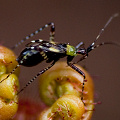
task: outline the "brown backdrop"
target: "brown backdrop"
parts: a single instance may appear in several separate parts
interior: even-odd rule
[[[27,0],[6,0],[4,1],[0,1],[0,43],[6,46],[11,47],[27,35],[42,26],[46,23],[53,21],[56,26],[56,30],[55,41],[69,43],[75,45],[80,41],[84,41],[86,47],[93,41],[98,34],[99,31],[104,25],[111,15],[117,12],[120,12],[120,1],[118,0],[75,0]],[[85,64],[88,70],[94,77],[96,98],[95,100],[98,101],[98,100],[102,101],[102,105],[97,105],[92,120],[120,120],[120,97],[119,93],[120,89],[119,84],[120,86],[120,48],[113,46],[105,46],[97,49],[90,53],[88,59],[82,64]],[[107,28],[100,38],[98,42],[99,43],[103,41],[115,41],[120,43],[120,16],[114,20]],[[21,87],[33,76],[40,70],[45,66],[45,62],[35,67],[29,68],[21,67],[21,75],[20,79],[21,83]],[[33,84],[28,87],[21,95],[22,96],[25,94],[29,94],[30,97],[37,100],[39,97],[37,93],[37,89],[36,87],[37,79]],[[49,28],[30,40],[40,38],[48,40],[49,36]],[[15,51],[18,56],[22,48],[23,49],[25,44],[24,44],[15,50]]]

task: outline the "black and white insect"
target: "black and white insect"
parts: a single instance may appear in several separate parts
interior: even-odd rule
[[[86,78],[84,73],[78,68],[74,65],[76,64],[72,62],[73,58],[78,55],[82,55],[82,57],[75,63],[77,63],[87,58],[90,51],[94,50],[94,49],[99,47],[100,46],[107,44],[119,45],[117,43],[113,42],[103,42],[97,45],[95,45],[96,42],[105,29],[112,20],[114,18],[118,16],[118,13],[110,17],[110,18],[105,25],[100,31],[98,35],[95,40],[95,41],[91,42],[93,43],[89,45],[88,48],[84,48],[84,44],[85,43],[81,42],[75,47],[65,43],[62,43],[54,42],[55,28],[55,26],[53,22],[49,23],[42,27],[37,30],[29,35],[14,46],[14,48],[18,47],[21,44],[28,39],[32,37],[37,34],[45,28],[48,28],[50,25],[50,39],[49,41],[45,41],[41,39],[31,41],[30,43],[26,44],[26,46],[25,48],[20,54],[16,60],[18,61],[18,64],[6,78],[1,81],[1,82],[8,78],[20,65],[22,65],[27,67],[31,67],[36,65],[42,62],[42,61],[46,61],[47,63],[51,63],[51,65],[38,72],[37,75],[32,78],[18,93],[18,94],[22,91],[37,78],[37,77],[45,72],[53,66],[60,58],[67,57],[67,62],[68,66],[69,66],[83,76],[83,80],[82,91],[81,99],[83,100],[84,82],[86,81],[85,78]]]

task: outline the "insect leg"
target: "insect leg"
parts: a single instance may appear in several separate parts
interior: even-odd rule
[[[72,63],[71,62],[67,62],[68,66],[69,66],[76,71],[82,75],[83,77],[82,89],[81,100],[83,100],[83,94],[85,82],[85,74],[78,68]]]
[[[7,77],[0,81],[1,84],[4,80],[5,80],[12,74],[16,71],[15,70],[21,65],[18,64],[7,76]]]
[[[51,25],[50,36],[49,40],[51,41],[49,42],[54,42],[55,31],[55,27],[54,23],[50,23]]]
[[[55,60],[51,65],[42,70],[35,76],[22,88],[17,94],[17,95],[22,92],[25,88],[33,82],[37,77],[45,72],[53,66],[56,62]]]
[[[51,23],[46,24],[42,27],[40,28],[28,35],[19,42],[16,44],[14,44],[16,45],[11,48],[14,49],[20,45],[24,42],[29,39],[43,30],[43,29],[48,27],[51,26],[51,31],[50,29],[51,33],[50,31],[50,38],[52,42],[54,40],[54,36],[55,32],[54,33],[55,30],[54,23],[51,22]]]

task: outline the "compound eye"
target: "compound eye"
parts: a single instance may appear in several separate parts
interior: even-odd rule
[[[77,54],[80,54],[85,55],[86,54],[86,50],[84,49],[79,49],[78,51],[77,49]]]

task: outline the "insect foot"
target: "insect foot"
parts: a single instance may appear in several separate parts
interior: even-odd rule
[[[83,76],[81,75],[70,67],[64,62],[57,62],[53,67],[40,76],[39,86],[39,90],[40,96],[43,102],[50,107],[44,110],[40,115],[38,119],[41,120],[54,120],[58,119],[63,120],[80,120],[87,119],[85,120],[91,119],[94,108],[94,104],[90,104],[93,103],[94,103],[93,96],[94,92],[93,94],[94,89],[93,82],[91,77],[88,73],[87,71],[86,71],[81,67],[77,65],[76,65],[79,69],[83,71],[86,76],[86,79],[84,87],[84,91],[82,91],[83,81]],[[83,101],[82,102],[81,97],[83,97]]]

